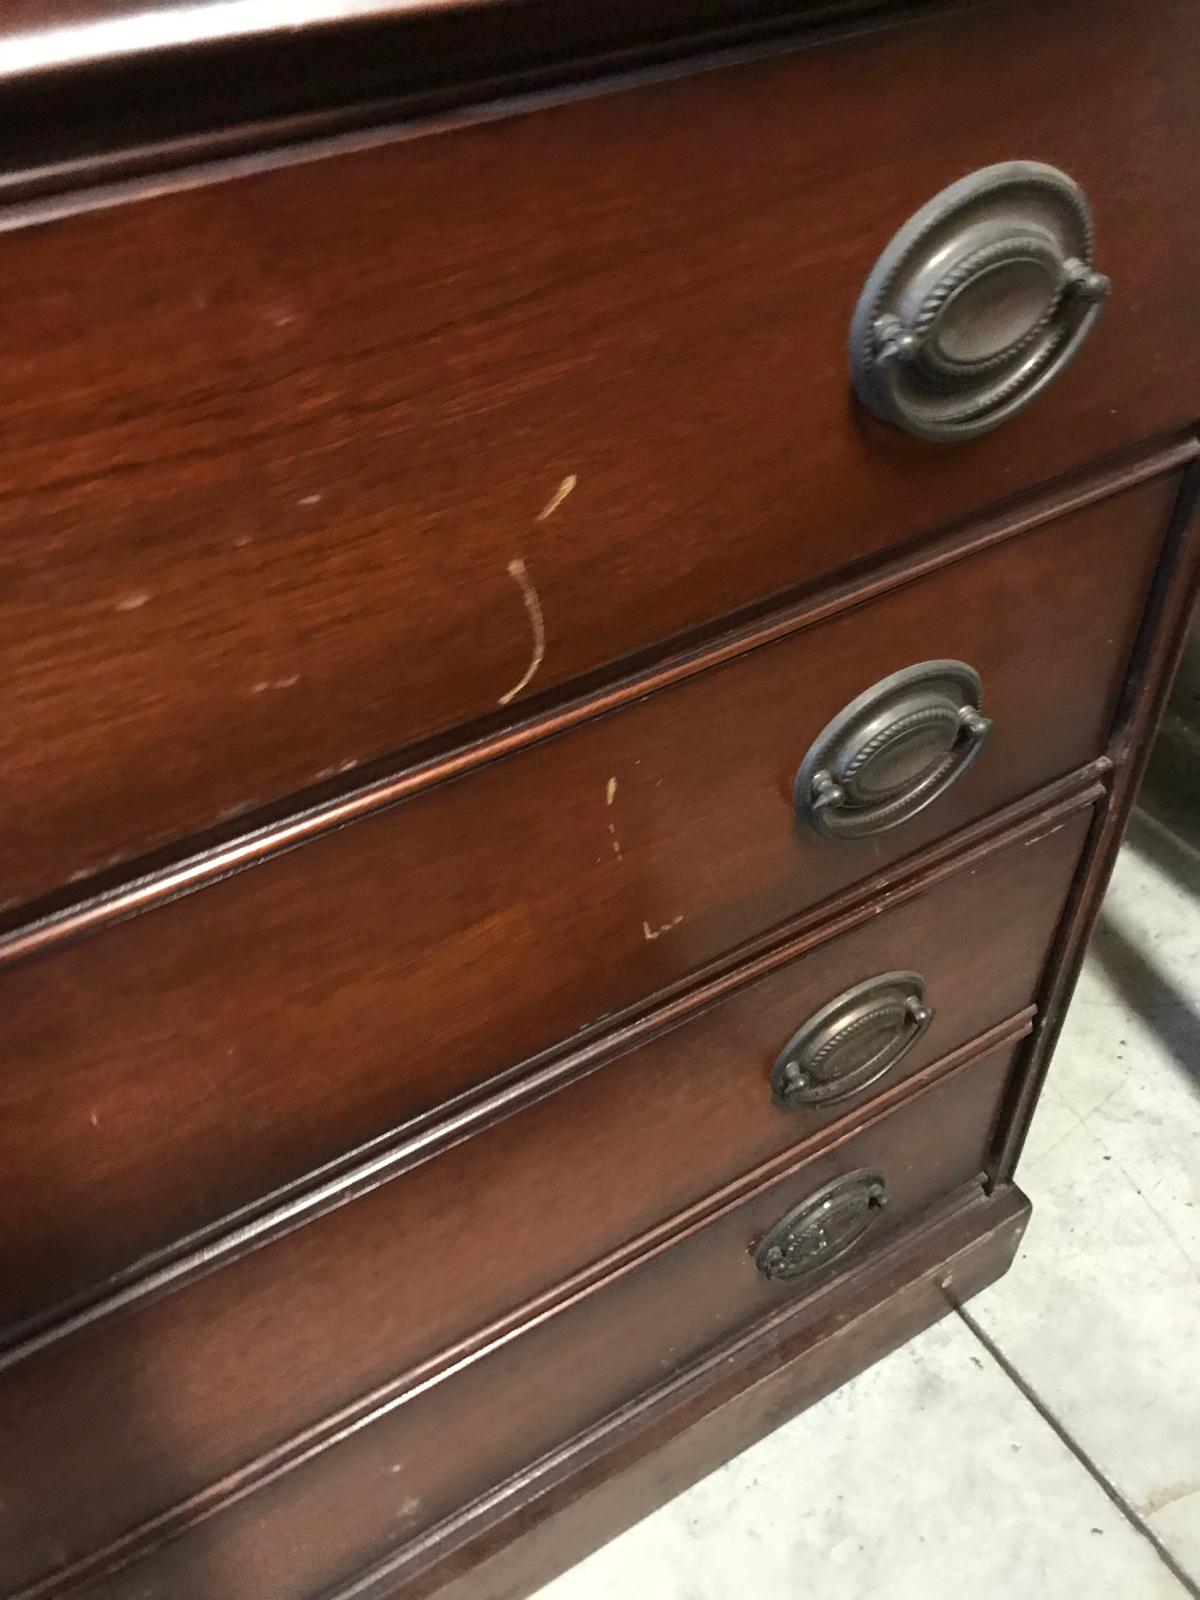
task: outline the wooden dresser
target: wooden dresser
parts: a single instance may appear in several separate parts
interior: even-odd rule
[[[0,23],[0,79],[8,112],[0,177],[0,659],[5,687],[0,949],[0,1589],[9,1600],[511,1600],[992,1281],[1013,1257],[1029,1210],[1012,1174],[1180,644],[1200,557],[1193,526],[1200,404],[1200,0],[900,5],[588,0],[310,0],[304,4],[10,0]]]

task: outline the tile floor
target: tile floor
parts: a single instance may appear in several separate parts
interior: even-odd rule
[[[1139,812],[1116,873],[1019,1171],[1035,1212],[1018,1261],[1007,1277],[968,1304],[968,1320],[949,1318],[729,1464],[541,1592],[542,1600],[844,1600],[860,1594],[895,1600],[986,1595],[992,1600],[1200,1600],[1200,847]]]

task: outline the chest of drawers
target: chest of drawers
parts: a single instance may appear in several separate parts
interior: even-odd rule
[[[0,662],[8,688],[0,936],[0,1394],[3,1591],[16,1599],[513,1600],[992,1280],[1011,1261],[1029,1210],[1013,1172],[1174,663],[1195,584],[1200,336],[1196,0],[1058,4],[655,6],[314,4],[286,28],[215,5],[26,4],[0,26],[0,78],[23,119],[0,178],[0,253],[10,317],[0,354]]]

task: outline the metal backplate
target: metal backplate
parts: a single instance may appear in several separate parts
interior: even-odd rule
[[[897,971],[878,975],[853,986],[816,1012],[794,1033],[776,1059],[771,1076],[773,1098],[779,1106],[792,1111],[852,1097],[890,1072],[906,1055],[927,1030],[933,1018],[922,977],[914,972]]]
[[[849,339],[851,379],[857,397],[880,418],[918,436],[936,439],[966,438],[991,429],[1028,403],[1069,360],[1092,326],[1109,281],[1093,268],[1093,227],[1082,189],[1065,173],[1041,162],[1012,161],[980,169],[939,192],[897,231],[870,272],[854,312]]]
[[[844,1259],[871,1230],[887,1201],[886,1179],[877,1171],[861,1170],[836,1179],[806,1199],[777,1222],[758,1246],[755,1259],[758,1269],[774,1282],[814,1278]]]
[[[986,737],[988,723],[979,712],[983,689],[979,676],[966,662],[935,660],[915,664],[881,680],[847,705],[817,736],[801,764],[793,789],[797,818],[831,839],[858,839],[889,831],[924,809],[969,767]]]

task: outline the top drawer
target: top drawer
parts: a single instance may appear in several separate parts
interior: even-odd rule
[[[484,717],[1001,497],[1192,418],[1200,385],[1194,271],[1200,236],[1187,151],[1200,138],[1200,42],[1189,6],[1156,6],[1154,23],[1114,0],[1039,8],[970,8],[842,43],[188,189],[6,233],[0,251],[9,321],[0,353],[0,661],[9,707],[1,731],[7,834],[22,841],[0,867],[0,899],[21,899],[465,721]],[[1114,297],[1080,359],[1027,414],[969,446],[924,445],[872,421],[848,403],[845,336],[859,287],[888,238],[933,192],[977,167],[1018,156],[1057,164],[1088,192]]]

